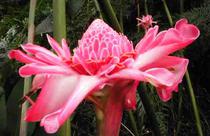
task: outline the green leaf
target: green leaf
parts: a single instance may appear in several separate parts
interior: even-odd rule
[[[36,27],[36,31],[35,29],[36,33],[36,34],[49,33],[53,31],[53,22],[52,24],[53,20],[52,15],[47,16],[43,21],[42,19],[42,22],[38,25]]]
[[[23,96],[23,79],[22,79],[17,82],[17,83],[14,87],[9,97],[6,106],[7,104],[7,132],[12,136],[18,136],[19,134],[20,121],[21,111],[21,104],[20,106],[19,101]],[[27,130],[28,135],[30,135],[32,134],[34,129],[34,124],[30,122]]]
[[[0,87],[0,135],[3,135],[4,131],[6,127],[6,112],[5,99],[5,95],[4,91],[2,87]]]

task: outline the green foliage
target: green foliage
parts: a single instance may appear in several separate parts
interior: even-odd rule
[[[184,13],[183,16],[184,17],[185,17],[192,23],[198,26],[201,32],[201,34],[199,40],[194,46],[190,46],[192,47],[188,49],[191,51],[187,52],[190,53],[191,58],[196,61],[200,60],[203,56],[204,55],[209,51],[210,47],[210,38],[209,40],[210,34],[210,13],[210,2],[208,2],[201,7],[192,9],[193,10]],[[195,48],[201,51],[198,52],[195,49]],[[196,51],[196,53],[194,52],[195,51]]]
[[[84,33],[87,28],[87,27],[93,20],[94,19],[98,17],[99,13],[98,14],[93,0],[70,0],[68,3],[69,10],[67,10],[68,16],[67,25],[67,31],[68,33],[67,38],[69,39],[70,43],[70,45],[71,49],[72,49],[78,45],[77,41],[82,38],[82,33]]]

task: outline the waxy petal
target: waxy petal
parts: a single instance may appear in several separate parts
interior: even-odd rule
[[[171,86],[173,80],[170,78],[173,78],[173,74],[168,70],[163,68],[155,68],[148,70],[144,72],[136,69],[124,69],[110,76],[109,78],[113,78],[126,79],[149,82],[155,86],[163,85],[166,86]]]
[[[66,59],[67,60],[71,59],[70,58],[70,52],[67,44],[65,40],[63,38],[61,42],[62,46],[63,47],[60,46],[58,42],[53,39],[53,38],[48,35],[47,34],[47,38],[49,43],[53,49],[54,51],[55,49],[56,54],[61,57]]]
[[[68,118],[73,112],[83,99],[91,92],[98,88],[101,83],[102,85],[102,81],[96,77],[92,76],[93,77],[87,76],[80,76],[78,80],[77,80],[78,82],[74,90],[71,91],[71,94],[68,94],[68,99],[64,105],[58,110],[47,115],[43,118],[42,117],[41,124],[39,125],[43,126],[48,133],[55,133],[58,129]]]
[[[56,66],[50,65],[41,65],[34,63],[30,63],[32,64],[27,64],[23,66],[19,69],[19,73],[22,77],[26,77],[37,74],[63,74],[65,75],[76,74],[76,72],[70,69],[70,68],[58,66],[54,65]]]
[[[27,55],[21,51],[19,50],[12,50],[8,53],[8,57],[11,59],[15,59],[20,62],[28,64],[26,63],[33,63],[44,64],[44,63],[40,61],[33,57]]]
[[[39,52],[35,54],[35,57],[41,61],[47,64],[52,65],[65,65],[65,63],[61,60],[57,58],[55,59],[54,57],[50,57],[50,56],[41,52]]]
[[[22,49],[26,52],[31,54],[34,55],[37,53],[40,53],[41,52],[53,58],[58,59],[58,58],[54,53],[47,49],[38,45],[37,45],[30,43],[26,43],[28,44],[21,45]]]
[[[150,43],[151,48],[149,50],[147,47],[147,43],[142,44],[141,40],[137,45],[136,47],[136,51],[140,53],[134,63],[133,67],[137,68],[141,68],[150,64],[156,61],[162,57],[166,56],[172,53],[185,47],[191,43],[196,39],[197,39],[200,33],[197,27],[191,24],[188,24],[186,20],[182,20],[178,21],[175,28],[172,28],[159,35],[159,34],[150,41],[153,43]],[[143,40],[147,39],[149,35],[147,33],[146,35],[142,40]],[[154,33],[156,33],[156,31],[152,31]],[[151,30],[147,32],[149,32],[151,33]],[[151,28],[152,30],[155,28]],[[158,42],[155,41],[158,40]],[[157,38],[160,37],[162,38]],[[146,52],[145,50],[146,47]]]
[[[49,77],[49,75],[45,74],[37,74],[33,79],[32,86],[32,90],[37,90],[43,87],[45,83]]]
[[[47,37],[49,43],[52,48],[57,54],[59,56],[64,56],[63,53],[63,51],[59,44],[50,36],[48,34]]]
[[[65,39],[62,39],[62,47],[64,52],[63,53],[64,57],[68,59],[71,57],[71,53],[69,48]]]
[[[187,69],[187,66],[189,61],[187,59],[176,57],[170,56],[166,56],[168,57],[165,57],[159,61],[156,62],[151,65],[151,66],[158,67],[163,67],[170,70],[173,74],[173,79],[172,77],[173,82],[171,86],[161,86],[157,87],[157,91],[159,96],[163,101],[167,101],[172,97],[172,93],[173,91],[177,92],[178,90],[178,84],[181,83],[183,77]]]
[[[56,75],[51,75],[45,82],[43,86],[42,84],[42,89],[34,105],[33,105],[29,108],[27,112],[26,119],[28,121],[40,121],[43,117],[52,112],[54,112],[62,107],[66,102],[73,91],[76,87],[78,78],[80,78],[78,76],[74,76]]]

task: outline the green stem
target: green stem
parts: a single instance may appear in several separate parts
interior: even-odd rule
[[[187,70],[185,74],[185,79],[186,77],[187,84],[191,99],[191,101],[193,108],[195,118],[197,130],[199,136],[203,136],[202,126],[201,125],[199,112],[195,97],[194,92],[191,81],[190,76],[188,70]],[[173,26],[173,20],[171,16],[170,12],[166,3],[165,0],[161,0],[163,1],[163,6],[164,4],[165,11],[167,15],[170,25]],[[179,55],[184,56],[182,52],[179,53],[181,54]]]
[[[199,136],[203,136],[203,133],[201,125],[199,112],[195,97],[194,92],[190,78],[190,76],[187,70],[185,76],[187,82],[190,95],[191,99],[191,101],[193,108],[195,118],[196,122],[197,129]]]
[[[34,31],[35,27],[34,26],[35,14],[36,4],[36,0],[31,0],[30,3],[29,13],[28,24],[28,39],[27,39],[29,43],[33,43],[34,41]],[[24,119],[25,115],[28,105],[28,103],[24,103],[22,106],[21,113],[20,128],[19,135],[22,136],[27,136],[27,126],[28,126],[26,121]],[[25,96],[30,89],[31,87],[31,77],[28,77],[24,79],[24,83],[23,96]]]
[[[132,111],[128,111],[128,113],[131,123],[131,125],[134,131],[135,136],[139,136],[138,130],[134,116]]]
[[[35,14],[36,4],[36,0],[31,0],[30,3],[29,15],[28,24],[28,39],[27,39],[29,43],[33,43],[34,41],[34,31],[35,27],[34,26]],[[27,136],[27,123],[24,119],[25,115],[28,105],[28,103],[24,103],[22,106],[21,114],[20,127],[19,135],[22,136]],[[24,79],[24,86],[23,95],[28,94],[26,93],[30,90],[31,84],[31,79],[32,81],[31,77],[28,77]]]
[[[96,8],[96,9],[99,13],[99,16],[102,20],[103,18],[102,12],[99,5],[99,4],[97,0],[94,0],[94,1]]]
[[[176,130],[176,134],[175,132],[176,136],[180,135],[179,134],[179,133],[181,126],[181,119],[182,109],[183,97],[182,99],[183,95],[181,91],[177,92],[179,93],[179,98],[178,111],[178,115],[177,119],[178,119]]]
[[[123,22],[123,10],[124,4],[123,0],[120,0],[120,16],[119,20],[121,28],[122,28],[122,33],[124,31]]]
[[[122,29],[119,22],[118,21],[118,20],[114,11],[109,0],[101,0],[101,3],[102,1],[106,14],[107,12],[107,17],[109,17],[111,22],[111,23],[115,29],[119,32],[122,32]]]
[[[146,83],[142,83],[139,87],[138,90],[141,90],[141,92],[139,92],[140,97],[144,107],[146,114],[149,118],[152,128],[153,132],[154,130],[155,136],[161,136],[161,130],[159,129],[160,127],[159,128],[159,123],[156,117],[155,111],[154,110],[153,101],[151,101],[151,97],[150,99],[147,93],[148,89],[148,86],[147,88]]]
[[[148,11],[147,0],[144,0],[144,2],[145,14],[148,15]]]
[[[184,0],[180,0],[180,14],[182,15],[184,11]]]
[[[61,42],[62,38],[66,38],[66,9],[65,0],[53,0],[53,34],[57,41]],[[71,130],[70,119],[68,120],[63,124],[58,133],[59,136],[70,136],[71,134]]]
[[[173,21],[169,10],[167,4],[165,0],[162,0],[164,7],[165,11],[167,15],[170,26],[173,26]]]
[[[65,7],[65,0],[53,0],[53,34],[56,39],[56,40],[60,42],[62,38],[66,38],[66,16],[65,11],[66,13],[65,9],[66,5]]]
[[[140,2],[141,1],[137,0],[137,17],[140,17]],[[138,25],[137,27],[137,32],[141,31],[140,30],[140,27]]]

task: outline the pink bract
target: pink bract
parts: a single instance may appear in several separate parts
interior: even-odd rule
[[[18,50],[11,50],[8,55],[10,59],[15,59],[26,64],[19,69],[20,76],[25,77],[35,75],[33,82],[32,90],[42,89],[34,104],[29,108],[25,119],[28,121],[41,121],[40,125],[43,126],[48,133],[55,133],[73,112],[83,99],[94,98],[94,94],[101,91],[105,86],[108,93],[107,100],[103,105],[103,111],[105,116],[104,127],[107,136],[114,134],[117,135],[119,129],[123,109],[135,109],[136,101],[136,89],[140,81],[148,82],[156,87],[159,97],[164,101],[168,101],[172,96],[173,91],[177,92],[178,85],[182,80],[184,74],[187,68],[188,60],[180,57],[169,56],[170,54],[187,46],[197,39],[200,33],[197,27],[188,23],[186,19],[182,19],[177,22],[175,27],[158,33],[158,26],[149,29],[141,41],[139,41],[135,48],[132,43],[127,37],[122,34],[117,33],[102,20],[96,18],[83,35],[82,39],[78,41],[79,46],[74,51],[72,56],[65,40],[62,40],[61,46],[51,37],[47,36],[49,42],[55,53],[41,46],[29,43],[21,46],[25,52]]]

